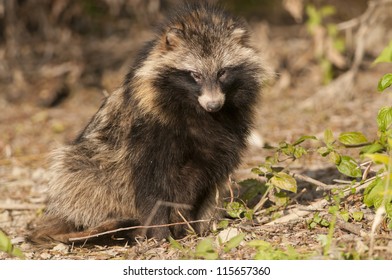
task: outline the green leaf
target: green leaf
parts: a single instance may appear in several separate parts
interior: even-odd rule
[[[341,143],[347,146],[351,146],[360,145],[368,143],[368,141],[366,137],[360,132],[344,132],[346,133],[341,133],[338,138]]]
[[[313,221],[310,221],[308,224],[308,228],[311,230],[316,228],[317,227],[317,223]]]
[[[384,91],[384,90],[392,85],[392,73],[387,73],[389,74],[386,74],[379,80],[377,89],[378,89],[379,92]]]
[[[12,244],[9,238],[1,231],[0,232],[0,250],[7,253],[11,253],[12,249]]]
[[[392,40],[391,40],[388,46],[384,48],[384,49],[381,53],[375,60],[373,63],[374,64],[382,62],[392,62]]]
[[[254,210],[252,209],[247,210],[244,214],[244,216],[247,220],[252,221],[253,219],[254,214]]]
[[[299,144],[300,144],[306,140],[317,140],[317,137],[313,136],[305,135],[303,136],[302,136],[293,143],[292,145],[295,146]]]
[[[226,253],[235,248],[244,240],[245,235],[246,234],[242,233],[236,236],[235,236],[229,240],[226,244],[224,248],[224,250]]]
[[[385,201],[387,203],[386,207],[388,207],[392,198],[392,184],[391,180],[388,180],[387,176],[383,177],[385,178],[377,178],[375,182],[370,185],[369,186],[365,191],[364,194],[364,203],[369,207],[374,206],[375,208],[379,208]],[[386,184],[389,182],[389,184],[386,189]]]
[[[169,239],[169,242],[173,248],[183,251],[181,250],[184,250],[184,247],[177,241],[170,236],[169,235],[168,241]]]
[[[316,212],[311,220],[309,225],[310,229],[313,229],[318,225],[325,227],[328,227],[330,223],[325,218],[321,217],[319,213],[317,212]]]
[[[358,221],[358,222],[362,220],[364,216],[364,213],[361,211],[356,211],[352,213],[352,218],[353,216],[354,221]]]
[[[317,149],[317,151],[321,156],[326,157],[331,151],[329,148],[325,147],[321,147]]]
[[[314,215],[313,220],[315,222],[318,224],[321,222],[322,218],[318,212],[317,211]]]
[[[238,202],[232,202],[227,204],[226,209],[227,213],[233,218],[240,218],[243,213],[247,211],[246,207],[242,204]]]
[[[267,191],[268,187],[263,183],[258,180],[254,179],[249,179],[239,182],[239,184],[242,188],[243,193],[241,195],[241,199],[246,202],[252,199],[261,194],[262,195]]]
[[[270,199],[275,205],[281,207],[279,206],[287,205],[288,201],[289,203],[289,198],[287,194],[285,192],[281,191],[276,193],[272,196],[270,196]]]
[[[294,150],[295,149],[293,145],[285,143],[285,145],[282,144],[281,146],[281,150],[285,155],[289,156],[293,156]]]
[[[328,145],[326,146],[333,144],[334,140],[335,141],[332,130],[330,129],[326,129],[324,132],[324,142]]]
[[[392,203],[386,203],[386,213],[390,220],[391,218],[392,220]]]
[[[11,256],[23,259],[25,258],[21,250],[13,246],[10,239],[7,237],[5,233],[0,230],[0,251],[2,251],[10,255]]]
[[[209,238],[207,238],[201,240],[196,247],[196,256],[199,257],[209,260],[215,260],[218,258],[218,254],[215,250],[213,243],[213,240]]]
[[[295,193],[297,192],[297,184],[295,179],[290,175],[286,173],[282,172],[277,172],[268,182],[279,189],[289,191]]]
[[[382,151],[383,149],[384,151],[384,146],[379,143],[380,142],[376,142],[369,145],[365,146],[360,150],[360,154],[370,154]]]
[[[252,167],[251,172],[257,175],[264,175],[264,173],[258,168],[253,168]]]
[[[331,214],[335,214],[339,212],[339,206],[335,205],[333,205],[329,207],[328,212]]]
[[[306,6],[306,13],[308,17],[307,24],[308,30],[311,34],[313,33],[316,26],[320,26],[321,25],[322,17],[320,13],[317,10],[314,5],[309,4],[309,5]]]
[[[218,229],[226,229],[228,227],[229,223],[229,221],[227,220],[223,220],[219,222],[217,226]]]
[[[338,165],[341,163],[341,156],[338,152],[334,151],[332,151],[329,155],[329,159],[333,164]]]
[[[390,160],[390,158],[385,154],[365,154],[364,156],[371,159],[373,162],[377,163],[381,163],[387,165],[389,164]]]
[[[331,226],[330,225],[330,222],[328,220],[324,219],[322,219],[320,223],[320,226],[327,227]]]
[[[350,215],[348,211],[347,210],[343,210],[339,212],[340,215],[342,219],[346,222],[348,222],[348,221],[350,217]]]
[[[269,242],[262,240],[252,240],[248,242],[247,245],[251,247],[262,247],[266,248],[271,246]]]
[[[327,5],[323,6],[320,10],[320,14],[324,17],[326,17],[332,15],[336,13],[336,10],[334,6],[330,5]]]
[[[372,182],[365,188],[364,193],[364,201],[366,198],[377,184],[381,181],[381,178],[377,176],[373,182]],[[365,204],[369,207],[373,205],[371,204],[366,204],[366,201]]]
[[[392,107],[384,107],[379,110],[377,118],[377,123],[380,131],[382,132],[386,132],[390,127],[392,123]]]
[[[336,165],[337,168],[339,172],[345,175],[350,177],[357,178],[362,177],[362,172],[357,163],[354,159],[348,156],[341,156],[341,160],[339,164]]]
[[[307,154],[307,150],[304,148],[300,146],[296,147],[295,147],[293,155],[295,159],[298,159],[302,157],[302,156]]]

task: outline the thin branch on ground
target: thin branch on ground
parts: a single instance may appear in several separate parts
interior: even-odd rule
[[[136,226],[121,228],[116,229],[86,236],[74,238],[69,238],[69,242],[83,241],[84,240],[98,237],[119,232],[132,230],[139,229],[146,229],[155,228],[168,227],[178,225],[184,225],[198,223],[202,223],[209,222],[212,220],[197,220],[193,221],[181,222],[165,224],[158,225],[140,226]]]
[[[167,207],[185,209],[190,209],[191,207],[190,205],[177,203],[170,202],[158,200],[155,204],[149,216],[146,221],[145,220],[144,226],[150,226],[154,218],[157,214],[160,207]],[[141,234],[142,236],[146,235],[147,231],[148,228],[142,226],[143,230]]]
[[[336,226],[343,230],[347,231],[361,237],[365,237],[368,236],[368,235],[365,230],[364,231],[361,227],[351,223],[345,222],[344,220],[338,219],[337,218],[336,225]],[[330,216],[332,216],[331,214]]]
[[[304,181],[316,186],[321,189],[323,190],[326,189],[330,189],[331,186],[328,185],[320,181],[305,175],[301,174],[293,173],[294,172],[289,172],[289,175],[293,176],[293,177],[302,181]]]
[[[177,212],[177,213],[186,224],[189,229],[191,232],[196,233],[194,229],[182,214],[178,209]]]

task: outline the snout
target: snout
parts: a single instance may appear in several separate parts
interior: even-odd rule
[[[212,92],[210,91],[205,91],[199,96],[198,100],[199,104],[208,112],[216,112],[220,110],[223,106],[225,101],[225,95],[219,91]]]

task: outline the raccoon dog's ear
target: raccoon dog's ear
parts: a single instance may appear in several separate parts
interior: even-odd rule
[[[183,31],[179,29],[175,28],[171,28],[166,32],[165,41],[166,47],[171,48],[178,46],[184,35]]]
[[[231,33],[232,38],[238,42],[244,44],[248,41],[249,37],[248,31],[244,27],[236,25],[237,24],[231,24],[233,25],[229,26],[229,29]]]

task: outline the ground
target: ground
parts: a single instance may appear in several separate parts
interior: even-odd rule
[[[329,228],[318,225],[310,230],[307,222],[317,211],[328,218],[328,203],[323,203],[324,195],[329,191],[321,191],[317,186],[299,179],[300,192],[294,196],[288,206],[271,214],[265,208],[258,212],[252,221],[244,219],[229,220],[229,228],[209,232],[207,236],[199,237],[191,235],[177,242],[140,241],[135,245],[124,244],[113,246],[88,244],[76,245],[53,244],[43,247],[26,242],[25,237],[30,231],[32,222],[41,215],[45,206],[48,162],[48,157],[51,150],[72,140],[97,110],[103,98],[102,89],[84,84],[71,86],[70,95],[56,107],[38,106],[35,98],[27,96],[23,101],[11,100],[4,95],[0,96],[0,229],[10,237],[14,245],[21,249],[27,259],[169,259],[206,258],[207,254],[200,247],[200,242],[212,240],[212,256],[222,259],[286,258],[334,259],[351,258],[392,259],[392,232],[383,224],[376,232],[374,251],[369,255],[370,240],[369,235],[375,212],[362,203],[362,191],[346,195],[343,200],[344,207],[350,211],[361,210],[365,217],[360,221],[338,222],[333,233],[333,240],[329,251],[325,255],[319,236],[328,234]],[[263,162],[269,152],[260,147],[260,143],[274,145],[282,141],[293,141],[303,135],[314,135],[321,138],[325,129],[330,128],[336,135],[344,131],[361,131],[371,139],[376,138],[377,128],[375,119],[379,108],[392,103],[391,95],[377,93],[376,86],[379,78],[390,69],[384,65],[369,67],[374,56],[365,57],[353,82],[352,91],[346,91],[344,87],[335,89],[332,93],[323,91],[319,66],[312,53],[312,41],[301,26],[281,28],[257,22],[252,24],[256,44],[260,46],[267,62],[271,64],[277,76],[265,89],[258,111],[256,126],[258,145],[252,144],[243,159],[243,164],[232,177],[237,181],[256,177],[249,170]],[[340,176],[327,160],[316,156],[311,156],[290,167],[293,172],[307,176],[328,184],[334,184],[333,179],[347,179]],[[109,91],[118,86],[128,67],[124,66],[103,74],[102,81],[110,81],[104,87]],[[301,217],[275,224],[269,224],[277,214],[284,217],[291,210],[300,210],[310,205],[315,207],[309,213]],[[243,233],[243,241],[229,250],[224,241]],[[272,247],[253,246],[250,240],[264,240]],[[149,33],[136,40],[135,45],[140,46],[139,42],[148,37]],[[129,63],[136,47],[132,45],[132,54],[123,60]],[[12,257],[0,252],[0,260]],[[3,92],[7,90],[6,86],[1,86]],[[222,245],[218,239],[224,240]]]

